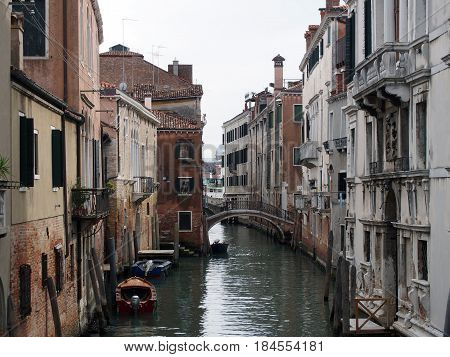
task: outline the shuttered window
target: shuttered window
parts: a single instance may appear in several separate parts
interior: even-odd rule
[[[355,67],[355,53],[356,55],[355,48],[355,15],[352,11],[351,17],[347,18],[346,23],[346,84],[350,83],[353,79]]]
[[[294,105],[294,121],[297,122],[301,122],[303,118],[303,106],[301,105]]]
[[[368,57],[372,52],[372,0],[365,0],[364,6],[365,28],[365,56]]]
[[[277,123],[281,123],[282,121],[282,107],[281,105],[277,105],[276,108],[276,119]]]
[[[47,254],[43,253],[42,252],[41,258],[41,262],[42,280],[42,287],[45,288],[46,288],[47,284],[48,272],[48,258]]]
[[[64,259],[63,252],[61,247],[57,247],[54,249],[55,257],[55,284],[56,290],[58,293],[62,291],[64,279]]]
[[[22,12],[24,15],[24,29],[23,40],[24,56],[31,57],[42,57],[46,56],[46,49],[47,45],[46,30],[47,15],[46,10],[46,0],[34,0],[34,6],[28,0],[27,4],[17,4],[13,5],[13,11],[18,12]]]
[[[99,141],[97,140],[93,140],[93,180],[94,188],[99,188],[100,180],[99,158]]]
[[[24,317],[31,314],[32,309],[31,306],[31,269],[30,265],[21,265],[19,271],[19,297],[20,313],[22,317]]]
[[[64,156],[63,147],[63,140],[62,131],[58,130],[52,130],[51,136],[52,144],[52,185],[54,188],[63,187],[63,154]]]
[[[274,123],[273,122],[273,114],[274,116],[273,112],[270,112],[269,115],[269,128],[273,128]]]
[[[192,143],[192,142],[187,141],[185,142],[177,142],[175,149],[175,155],[177,159],[194,159],[194,147]]]
[[[176,179],[175,188],[177,193],[180,194],[192,194],[194,190],[194,179],[192,178],[178,178]]]
[[[178,218],[179,230],[180,232],[187,231],[192,231],[192,212],[178,212]]]
[[[30,118],[27,118],[21,115],[20,120],[20,185],[23,187],[34,187],[34,120]]]

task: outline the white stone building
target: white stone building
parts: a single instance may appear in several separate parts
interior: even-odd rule
[[[348,0],[348,33],[350,44],[347,53],[347,61],[350,65],[346,73],[348,88],[348,104],[346,108],[349,141],[348,160],[347,257],[357,268],[357,285],[359,295],[385,298],[388,302],[387,308],[383,308],[380,317],[386,325],[391,325],[403,334],[413,336],[439,336],[443,334],[450,280],[444,273],[450,269],[450,153],[447,135],[450,131],[449,113],[450,72],[450,0]]]

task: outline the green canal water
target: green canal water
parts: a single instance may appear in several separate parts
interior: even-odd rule
[[[294,253],[288,246],[283,246],[269,238],[265,234],[241,225],[217,225],[210,230],[210,241],[219,239],[229,243],[229,258],[182,258],[178,269],[172,269],[168,278],[156,285],[158,296],[158,307],[155,315],[144,317],[117,316],[107,331],[107,336],[162,336],[166,337],[181,336],[191,337],[246,336],[265,336],[284,337],[307,336],[333,336],[328,322],[329,310],[323,303],[324,272],[313,263],[311,259],[299,253]]]

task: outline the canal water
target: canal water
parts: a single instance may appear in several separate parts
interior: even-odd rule
[[[323,303],[324,272],[308,257],[299,253],[294,253],[289,247],[281,245],[259,231],[240,225],[219,225],[212,228],[210,232],[210,242],[219,239],[230,244],[228,258],[182,258],[179,268],[172,270],[168,278],[156,284],[158,296],[158,307],[155,315],[144,317],[117,317],[107,331],[107,336],[184,336],[188,337],[255,336],[293,337],[298,336],[332,336],[332,331],[328,322],[329,310]]]

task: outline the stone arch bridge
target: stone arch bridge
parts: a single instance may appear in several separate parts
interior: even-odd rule
[[[222,203],[214,203],[205,202],[204,206],[204,210],[207,217],[207,229],[208,231],[217,224],[227,219],[245,216],[262,219],[271,225],[278,233],[281,239],[284,240],[288,234],[294,232],[297,216],[296,212],[284,210],[274,206],[259,201],[241,200],[234,200],[230,201],[225,201]]]

